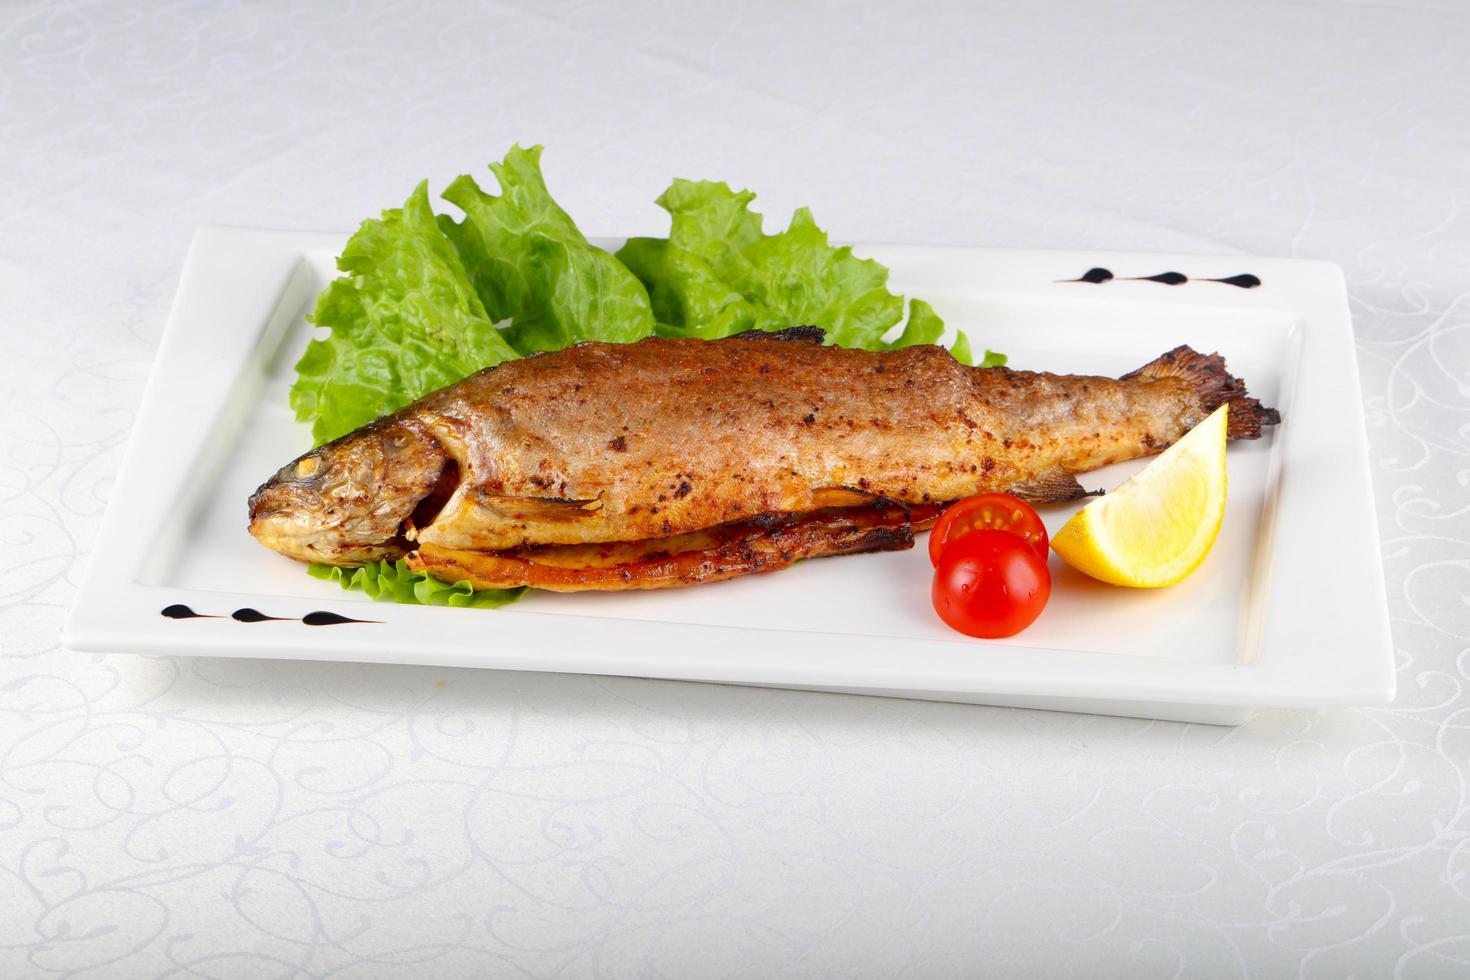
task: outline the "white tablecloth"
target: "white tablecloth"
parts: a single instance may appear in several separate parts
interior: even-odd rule
[[[1458,3],[1004,4],[1000,6],[507,3],[9,3],[0,19],[0,557],[0,977],[769,976],[1450,977],[1470,971],[1470,11]],[[1346,269],[1356,324],[1401,692],[1392,708],[1264,713],[1239,730],[1047,713],[589,677],[66,654],[56,645],[139,400],[192,228],[200,223],[338,230],[403,199],[416,180],[476,172],[513,142],[544,142],[552,189],[590,235],[666,228],[651,200],[674,174],[749,184],[776,221],[806,203],[836,238],[1022,246],[1228,251],[1334,259]],[[1332,582],[1282,583],[1281,601]]]

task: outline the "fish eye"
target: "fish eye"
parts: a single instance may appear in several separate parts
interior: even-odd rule
[[[316,455],[310,455],[297,461],[291,469],[291,477],[295,479],[307,479],[317,474],[321,468],[322,463],[320,457]]]

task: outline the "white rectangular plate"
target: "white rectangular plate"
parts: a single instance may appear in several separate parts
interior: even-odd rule
[[[1394,679],[1352,334],[1340,271],[1326,263],[1261,258],[864,245],[857,250],[889,266],[895,291],[923,297],[978,344],[1007,352],[1015,368],[1117,376],[1182,343],[1223,354],[1257,397],[1281,409],[1285,422],[1265,438],[1229,449],[1230,498],[1223,531],[1206,563],[1181,585],[1165,590],[1116,590],[1070,571],[1054,555],[1052,601],[1036,625],[1009,641],[976,642],[947,630],[930,610],[928,554],[917,550],[805,562],[787,571],[689,589],[627,594],[533,595],[496,612],[368,603],[259,546],[246,532],[245,499],[260,482],[311,444],[286,407],[292,367],[312,331],[303,315],[328,280],[344,236],[207,227],[196,234],[132,440],[64,639],[71,650],[380,662],[629,675],[1066,709],[1229,724],[1244,721],[1253,707],[1383,703],[1393,698]],[[1134,462],[1085,475],[1086,487],[1114,487],[1143,464]],[[299,620],[315,610],[372,622],[312,626]],[[1070,282],[1095,266],[1113,270],[1108,283]],[[177,604],[214,618],[173,619],[160,612]],[[230,616],[250,608],[278,619],[247,624]],[[1043,512],[1054,533],[1076,505]],[[1262,281],[1255,289],[1214,281],[1245,274]],[[1145,278],[1167,272],[1189,277],[1177,286]]]

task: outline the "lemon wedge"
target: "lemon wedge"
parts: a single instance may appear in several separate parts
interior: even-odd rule
[[[1228,409],[1224,404],[1134,476],[1113,491],[1082,508],[1051,540],[1051,546],[1068,564],[1094,578],[1117,585],[1144,588],[1170,586],[1184,579],[1203,562],[1217,537],[1223,519],[1227,493],[1226,453]]]

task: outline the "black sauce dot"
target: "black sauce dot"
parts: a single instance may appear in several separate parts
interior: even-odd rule
[[[1188,282],[1188,277],[1181,273],[1170,271],[1144,277],[1131,277],[1131,281],[1150,281],[1172,286],[1180,285]]]
[[[167,618],[178,620],[196,618],[220,618],[198,613],[185,604],[173,604],[161,609],[161,615]]]
[[[1090,269],[1081,276],[1075,279],[1065,280],[1060,280],[1057,282],[1101,284],[1113,279],[1114,275],[1110,270],[1100,267],[1095,267]]]
[[[1208,279],[1207,281],[1231,285],[1239,288],[1248,289],[1256,288],[1262,285],[1262,281],[1256,276],[1252,274],[1240,274],[1224,278]]]
[[[301,622],[310,626],[320,626],[362,623],[374,623],[379,621],[366,621],[351,618],[327,611],[313,611],[303,616]]]
[[[247,607],[238,609],[231,614],[231,618],[241,623],[255,623],[269,621],[282,621],[282,617],[272,617],[252,608]]]

